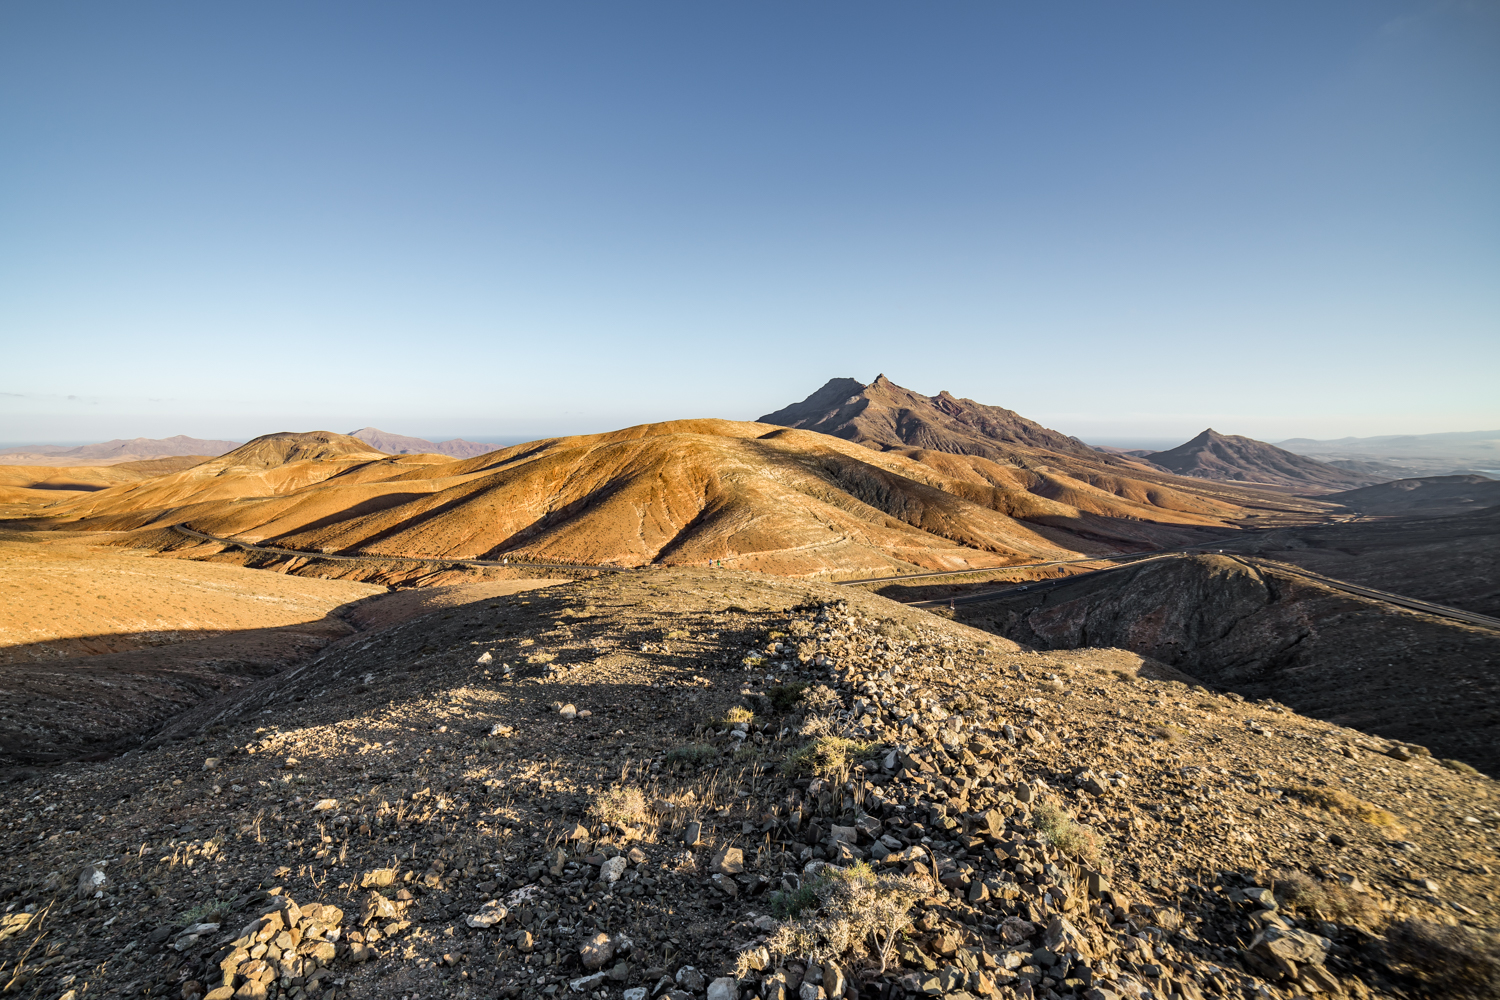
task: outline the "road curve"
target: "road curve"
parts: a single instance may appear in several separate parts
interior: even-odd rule
[[[1461,609],[1370,588],[1329,577],[1287,564],[1248,556],[1231,556],[1247,565],[1274,569],[1279,572],[1300,576],[1345,593],[1485,628],[1500,630],[1500,619]],[[907,607],[925,608],[983,603],[1024,591],[1028,595],[1049,590],[1100,573],[1117,572],[1128,567],[1112,567],[1102,570],[1000,590],[987,591],[944,599],[910,602]],[[1180,557],[1180,553],[1167,553],[1139,561],[1144,562]]]
[[[190,537],[235,547],[251,552],[314,559],[338,561],[389,561],[427,564],[472,566],[483,568],[525,568],[581,570],[616,573],[634,571],[627,567],[581,564],[543,563],[526,561],[508,562],[474,559],[387,555],[383,554],[351,555],[307,551],[259,545],[211,535],[188,528],[184,523],[171,526],[175,531]]]

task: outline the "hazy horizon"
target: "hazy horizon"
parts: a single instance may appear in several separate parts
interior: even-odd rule
[[[478,440],[578,433],[697,415],[749,419],[804,397],[832,376],[875,377],[1000,405],[1084,440],[1186,440],[1207,426],[1272,442],[1500,427],[1500,283],[1500,6],[1337,0],[1326,4],[822,5],[703,6],[679,2],[542,6],[352,4],[74,8],[36,4],[0,8],[0,311],[0,437],[27,443],[178,435],[241,439],[270,429],[374,426],[426,438],[446,427]]]

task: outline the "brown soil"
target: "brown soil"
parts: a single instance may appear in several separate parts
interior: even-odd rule
[[[1288,996],[1333,988],[1357,996],[1443,996],[1452,969],[1413,966],[1384,945],[1413,919],[1483,928],[1500,918],[1495,885],[1499,785],[1440,766],[1352,730],[1178,682],[1143,680],[1138,655],[1108,649],[1030,654],[995,636],[844,588],[735,574],[664,570],[575,583],[437,612],[341,645],[304,671],[241,691],[201,733],[113,761],[48,769],[6,789],[2,846],[14,865],[0,892],[9,909],[0,960],[28,995],[195,995],[216,987],[221,970],[251,974],[262,967],[222,946],[284,894],[302,905],[337,904],[342,935],[321,972],[298,956],[277,989],[343,997],[561,997],[584,974],[579,949],[601,933],[622,949],[613,977],[579,990],[653,987],[664,974],[692,997],[778,931],[771,893],[794,890],[808,860],[833,855],[835,824],[863,854],[879,832],[914,858],[880,866],[920,886],[903,942],[883,974],[856,949],[824,956],[865,1000],[917,995],[942,974],[993,1000],[1098,987],[1113,994]],[[1287,883],[1275,920],[1319,940],[1313,961],[1281,968],[1250,946],[1267,914],[1244,893]],[[782,771],[821,732],[860,742],[846,766],[821,776]],[[773,971],[797,984],[806,959],[790,952],[745,975],[745,990],[774,992]],[[606,789],[640,788],[640,808],[600,817]],[[719,720],[734,706],[754,711],[742,749]],[[711,864],[730,845],[744,851],[743,872],[712,878]],[[505,918],[487,929],[470,926],[486,900],[507,901]],[[604,859],[630,851],[620,882],[601,878]],[[73,891],[96,861],[104,874],[97,890]],[[796,702],[773,683],[793,680],[814,685]],[[194,941],[181,932],[207,919],[220,925]],[[681,843],[689,822],[702,825],[698,845]],[[363,887],[394,868],[388,890]],[[884,768],[890,746],[908,755]]]
[[[338,640],[458,604],[505,595],[557,582],[545,579],[471,582],[414,591],[388,595],[385,587],[362,582],[312,579],[204,562],[154,557],[149,552],[88,543],[88,536],[3,533],[0,542],[0,768],[117,752],[135,744],[196,706],[309,658]]]

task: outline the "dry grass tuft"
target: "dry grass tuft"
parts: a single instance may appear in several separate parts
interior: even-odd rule
[[[1455,759],[1439,759],[1439,763],[1444,767],[1459,774],[1471,777],[1476,777],[1481,776],[1481,772],[1463,761]]]
[[[1322,883],[1303,873],[1294,871],[1281,871],[1273,874],[1271,888],[1283,906],[1308,914],[1314,914],[1339,923],[1357,926],[1370,931],[1379,926],[1381,919],[1380,907],[1367,896],[1353,891],[1338,882]]]
[[[1164,725],[1153,726],[1153,732],[1156,737],[1170,743],[1177,742],[1183,738],[1186,734],[1182,729],[1171,725]]]
[[[1445,925],[1416,920],[1407,920],[1391,928],[1386,935],[1386,949],[1394,964],[1404,967],[1404,971],[1433,988],[1431,995],[1474,1000],[1493,1000],[1500,997],[1500,943],[1493,937],[1465,927]]]
[[[641,790],[634,786],[617,786],[597,793],[593,798],[588,808],[589,815],[603,822],[615,824],[640,822],[646,818],[645,800]]]
[[[1309,803],[1330,812],[1376,826],[1398,828],[1399,824],[1395,816],[1389,812],[1337,789],[1300,787],[1289,789],[1289,793]]]
[[[1101,854],[1098,838],[1091,830],[1076,823],[1072,815],[1058,805],[1044,801],[1033,811],[1033,820],[1045,841],[1052,844],[1064,853],[1098,867],[1101,860]]]
[[[823,962],[847,956],[854,961],[873,955],[884,973],[892,947],[906,924],[911,906],[931,890],[929,881],[892,875],[878,875],[863,861],[842,871],[829,866],[805,881],[796,894],[797,916],[783,924],[765,944],[776,958],[794,957]]]
[[[736,705],[728,710],[722,718],[721,722],[724,727],[728,727],[738,723],[750,723],[754,721],[755,716],[754,712],[743,706]]]
[[[865,743],[827,734],[806,745],[788,757],[781,767],[786,775],[814,775],[822,777],[834,777],[845,774],[857,758],[867,757],[877,752],[881,748],[879,743]]]

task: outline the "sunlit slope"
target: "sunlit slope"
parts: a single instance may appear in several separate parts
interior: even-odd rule
[[[987,567],[1182,544],[1227,527],[1244,509],[1221,498],[1201,497],[1157,484],[1095,483],[1055,467],[1027,468],[975,456],[907,449],[882,452],[816,432],[750,422],[683,420],[522,444],[459,462],[435,455],[382,456],[341,435],[272,435],[190,470],[141,484],[100,491],[59,510],[79,527],[116,531],[183,522],[209,534],[310,551],[515,559],[632,566],[650,563],[701,564],[720,559],[737,568],[793,575]]]

